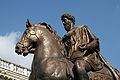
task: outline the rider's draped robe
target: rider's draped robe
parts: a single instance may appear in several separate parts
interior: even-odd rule
[[[104,65],[108,66],[108,67],[113,73],[116,79],[117,80],[118,76],[117,76],[116,72],[112,66],[110,66],[110,65],[102,56],[100,52],[99,45],[99,41],[97,37],[89,30],[87,26],[83,25],[81,26],[79,26],[74,28],[66,34],[67,35],[63,38],[63,42],[65,46],[67,53],[67,58],[71,60],[72,61],[76,60],[76,58],[83,59],[91,65],[91,66],[94,70],[98,70],[102,68],[103,66],[103,62],[104,64]],[[80,50],[79,46],[83,45],[84,44],[90,44],[93,46],[91,47],[87,50]],[[94,47],[94,44],[91,44],[93,40],[98,40],[98,43],[97,41],[98,46],[96,47]]]
[[[83,59],[89,63],[94,69],[94,70],[98,70],[102,68],[103,65],[102,64],[98,58],[97,60],[97,51],[99,51],[99,46],[94,48],[94,47],[89,48],[89,50],[82,50],[78,47],[85,44],[90,44],[93,40],[97,40],[99,39],[95,37],[88,28],[87,26],[83,25],[82,26],[76,27],[70,31],[68,33],[65,38],[65,40],[63,40],[66,48],[67,53],[67,57],[71,60],[74,61],[72,60],[76,60],[76,58]],[[98,44],[100,43],[95,43]],[[92,46],[94,46],[93,44]]]

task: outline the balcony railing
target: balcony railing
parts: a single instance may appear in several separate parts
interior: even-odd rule
[[[29,76],[31,72],[30,69],[26,68],[21,66],[8,61],[4,60],[0,58],[0,67],[11,71],[16,73],[21,74],[25,76]]]

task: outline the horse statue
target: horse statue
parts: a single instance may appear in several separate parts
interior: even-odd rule
[[[73,68],[74,64],[65,57],[63,52],[65,52],[64,47],[60,41],[59,37],[57,36],[55,32],[50,25],[49,25],[45,23],[41,23],[33,24],[28,20],[26,23],[26,25],[27,29],[26,29],[18,43],[17,43],[15,48],[15,52],[19,54],[23,54],[23,56],[27,56],[30,53],[34,53],[34,58],[33,58],[31,74],[30,75],[29,80],[75,80],[74,77]],[[98,71],[92,71],[88,72],[89,76],[91,79],[92,80],[116,80],[112,74],[112,73],[105,65],[104,68]]]
[[[60,46],[61,47],[57,40],[54,36],[52,33],[51,27],[49,25],[48,27],[46,23],[44,23],[32,24],[28,21],[26,25],[27,27],[27,28],[24,33],[19,42],[17,43],[16,48],[16,52],[19,54],[23,53],[24,57],[25,56],[29,53],[33,52],[34,53],[34,57],[32,65],[32,72],[31,72],[29,80],[72,80],[73,76],[73,74],[72,69],[73,65],[70,61],[66,59],[60,50]]]

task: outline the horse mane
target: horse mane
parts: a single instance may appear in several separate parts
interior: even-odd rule
[[[58,36],[55,30],[48,24],[44,22],[42,23],[37,23],[32,25],[37,26],[44,25],[44,29],[45,28],[51,32],[53,34],[51,35]]]
[[[46,27],[46,29],[48,29],[56,40],[57,40],[59,45],[60,45],[60,49],[63,55],[66,56],[66,51],[63,43],[62,42],[62,38],[61,37],[57,35],[57,33],[49,24],[45,23],[40,23],[40,25],[45,25]]]
[[[52,34],[57,35],[56,31],[48,24],[46,23],[40,23],[40,25],[45,25],[46,26],[46,30],[47,28]]]
[[[38,25],[44,25],[46,29],[50,31],[53,36],[54,38],[55,36],[55,39],[59,40],[57,41],[61,40],[61,37],[57,35],[56,31],[48,24],[46,23],[38,23]]]

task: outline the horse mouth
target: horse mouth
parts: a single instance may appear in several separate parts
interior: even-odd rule
[[[22,47],[24,46],[18,43],[15,48],[15,52],[19,55],[27,56],[29,52],[30,53],[34,53],[35,52],[36,44],[36,43],[33,44],[29,46],[25,47]]]
[[[25,48],[22,53],[23,53],[23,56],[27,56],[29,52],[27,48]]]

